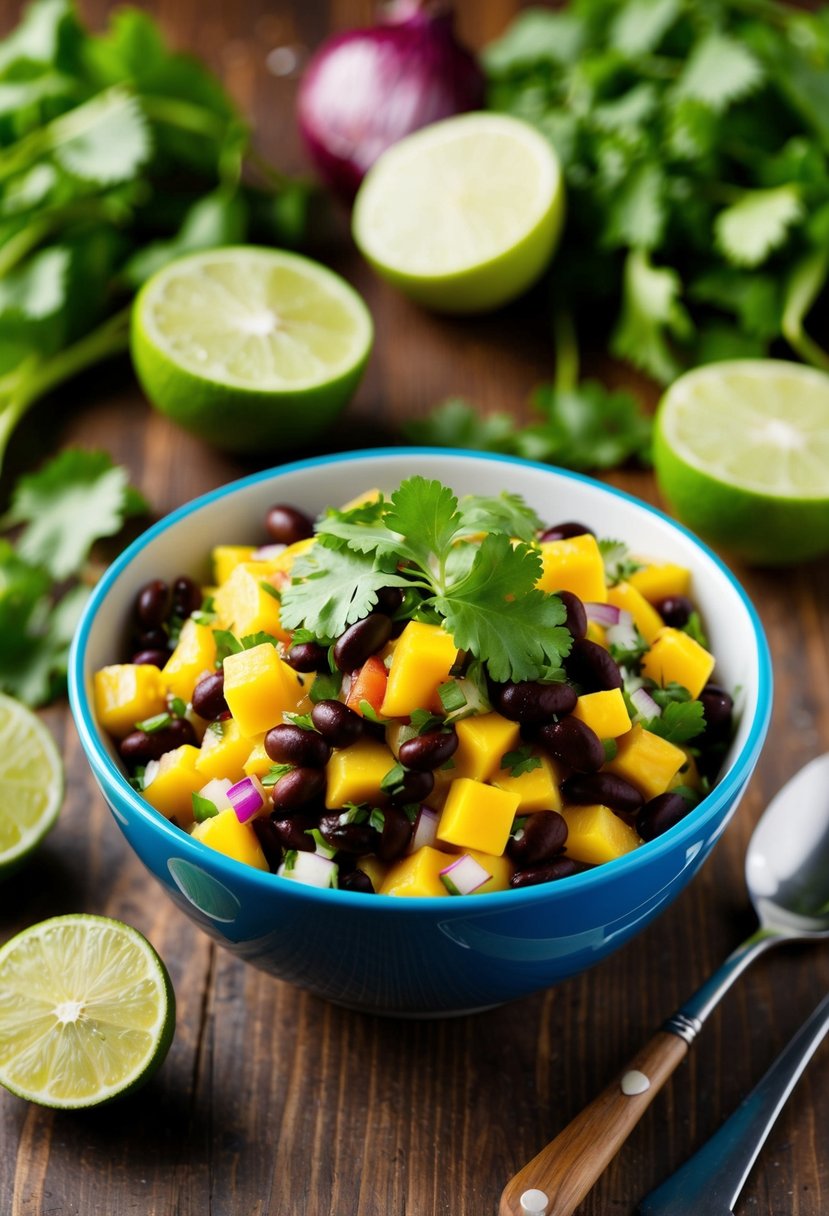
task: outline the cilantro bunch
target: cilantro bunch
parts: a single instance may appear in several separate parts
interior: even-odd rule
[[[283,244],[296,242],[303,223],[304,187],[287,181],[251,152],[249,131],[216,79],[197,60],[169,50],[151,16],[137,9],[118,9],[105,33],[96,36],[82,26],[70,0],[33,0],[15,30],[0,45],[0,462],[14,426],[35,400],[77,372],[127,347],[130,296],[152,272],[180,253],[254,238]],[[261,184],[248,184],[251,168]]]
[[[381,589],[399,586],[405,595],[397,618],[444,625],[459,649],[483,661],[495,681],[563,678],[559,662],[569,651],[572,637],[563,625],[566,613],[559,598],[535,588],[541,573],[541,556],[533,543],[542,523],[518,496],[503,493],[499,498],[468,496],[461,501],[441,483],[416,476],[404,481],[390,497],[343,512],[329,512],[317,527],[317,544],[295,560],[291,583],[282,591],[281,620],[286,629],[300,628],[319,638],[332,640],[375,608]]]
[[[825,297],[829,265],[829,7],[809,13],[769,0],[574,0],[565,10],[528,9],[485,54],[491,106],[529,120],[551,140],[561,159],[569,197],[567,226],[553,270],[554,307],[573,319],[581,342],[595,345],[597,325],[613,353],[665,384],[689,365],[724,358],[765,356],[781,338],[805,361],[829,370],[829,354],[806,328],[806,320]],[[559,358],[573,359],[570,332],[559,326]]]

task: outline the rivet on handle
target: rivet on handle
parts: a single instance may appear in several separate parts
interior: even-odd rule
[[[542,1191],[538,1189],[528,1189],[521,1194],[520,1199],[521,1216],[546,1216],[548,1201],[548,1196]]]

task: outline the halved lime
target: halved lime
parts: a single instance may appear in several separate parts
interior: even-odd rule
[[[41,720],[23,704],[0,693],[0,877],[5,878],[35,849],[56,821],[63,798],[64,785],[61,759],[51,734]]]
[[[564,215],[564,188],[558,160],[549,142],[530,125],[510,116],[474,112],[440,121],[408,136],[383,153],[366,176],[355,200],[352,231],[359,248],[379,273],[419,303],[441,311],[464,313],[494,309],[520,294],[542,274],[555,248]]]
[[[729,361],[702,366],[681,376],[664,394],[655,419],[654,460],[659,487],[675,515],[704,538],[758,564],[786,564],[829,551],[829,375],[799,364],[770,359]]]
[[[137,375],[153,406],[182,426],[222,449],[244,452],[284,450],[314,439],[331,423],[355,391],[371,350],[373,335],[372,318],[360,297],[342,278],[317,263],[294,254],[255,247],[231,247],[188,255],[168,264],[143,286],[133,308],[131,351]]]
[[[149,942],[138,931],[114,919],[77,913],[48,919],[21,932],[0,950],[0,1084],[19,1096],[43,1105],[67,1109],[91,1106],[106,1102],[147,1081],[163,1061],[173,1037],[175,1025],[175,1000],[167,969]]]

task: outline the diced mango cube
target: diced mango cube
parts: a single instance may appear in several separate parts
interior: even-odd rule
[[[669,784],[669,791],[683,785],[695,791],[702,791],[702,780],[695,758],[687,749],[683,748],[685,755],[685,761]]]
[[[395,760],[389,748],[377,740],[363,739],[347,748],[335,750],[326,766],[327,785],[326,806],[330,809],[337,809],[350,802],[376,801],[383,796],[380,790],[381,781],[394,766]]]
[[[606,579],[603,558],[595,537],[590,533],[567,539],[541,543],[542,573],[537,584],[540,589],[550,592],[566,590],[575,594],[585,602],[605,602],[607,598]]]
[[[621,689],[613,689],[584,694],[579,697],[573,713],[574,717],[580,720],[597,734],[600,739],[616,739],[631,729],[631,721]]]
[[[183,745],[161,756],[156,776],[143,790],[143,796],[155,809],[168,818],[174,818],[180,827],[187,828],[193,822],[192,794],[198,792],[205,783],[204,777],[196,767],[201,750],[191,745]]]
[[[567,823],[568,829],[566,855],[572,859],[594,865],[611,861],[632,851],[642,843],[635,829],[624,821],[606,806],[599,804],[565,807],[561,812]]]
[[[424,847],[392,864],[380,886],[379,894],[402,896],[448,896],[448,892],[439,876],[440,871],[451,863],[452,857],[429,846]]]
[[[605,767],[607,771],[613,772],[629,781],[638,788],[646,799],[655,797],[668,789],[676,773],[686,762],[687,757],[682,749],[636,724],[618,741],[617,754]]]
[[[205,820],[193,827],[192,836],[211,848],[233,859],[266,872],[269,868],[255,831],[250,823],[240,823],[233,809],[226,809],[215,816]]]
[[[688,569],[674,563],[653,561],[631,574],[628,580],[651,604],[669,596],[689,595],[691,576]]]
[[[255,776],[260,778],[266,775],[269,771],[273,763],[264,748],[264,743],[261,741],[255,744],[243,766],[244,773],[248,776]]]
[[[383,882],[389,870],[389,864],[382,862],[376,855],[372,855],[363,856],[358,859],[357,868],[367,875],[371,881],[374,888],[375,892],[379,892]]]
[[[220,545],[214,547],[212,551],[212,559],[213,581],[220,587],[230,576],[235,568],[240,564],[251,560],[256,550],[254,546],[230,545]]]
[[[693,698],[697,697],[707,682],[714,668],[715,657],[686,632],[670,627],[663,627],[644,656],[642,662],[641,673],[663,686],[675,682],[685,687]]]
[[[94,695],[97,717],[102,728],[117,739],[122,739],[134,729],[136,722],[145,720],[166,710],[166,692],[160,669],[151,665],[121,664],[104,667],[94,674]]]
[[[650,644],[663,625],[662,618],[653,606],[633,584],[623,581],[608,590],[608,603],[629,613],[636,627],[646,641]]]
[[[385,696],[380,712],[383,717],[405,717],[418,707],[437,712],[443,711],[437,690],[439,684],[446,681],[457,656],[457,648],[451,636],[440,626],[410,621],[401,633],[392,657]]]
[[[290,640],[290,635],[281,625],[279,600],[264,587],[276,588],[272,579],[280,579],[284,582],[284,577],[273,574],[267,562],[250,562],[237,565],[225,583],[218,588],[214,598],[214,605],[217,616],[217,627],[231,631],[240,637],[261,632],[265,632],[283,641]]]
[[[243,735],[237,722],[230,718],[209,724],[203,738],[196,767],[203,778],[203,783],[213,778],[228,779],[235,783],[245,775],[244,765],[251,752],[251,739]]]
[[[210,626],[199,624],[190,618],[183,623],[176,647],[162,670],[162,675],[168,692],[188,703],[192,698],[192,692],[201,675],[215,670],[216,646],[213,631]]]
[[[267,642],[228,656],[224,659],[224,695],[229,709],[241,732],[249,738],[266,731],[281,721],[283,713],[295,713],[304,694],[304,685],[299,674],[281,659],[273,645]]]
[[[595,621],[588,620],[585,635],[587,639],[607,649],[607,645],[606,630]]]
[[[518,747],[520,738],[520,726],[497,713],[470,716],[455,723],[459,742],[454,757],[454,777],[467,777],[477,781],[487,781],[498,771],[503,756]]]
[[[501,789],[467,778],[457,778],[452,783],[438,825],[437,838],[444,843],[499,856],[504,852],[512,825],[521,800],[518,793]]]
[[[540,761],[539,765],[517,775],[512,775],[508,770],[500,768],[491,779],[491,783],[499,789],[515,793],[519,796],[518,814],[525,814],[543,810],[561,810],[561,799],[559,787],[559,776],[554,763],[548,756],[540,754],[534,757]]]

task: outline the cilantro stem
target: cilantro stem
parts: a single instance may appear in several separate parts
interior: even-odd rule
[[[818,368],[829,371],[829,355],[805,330],[804,323],[813,305],[823,289],[829,276],[829,249],[820,249],[814,251],[796,265],[791,275],[787,286],[781,323],[781,330],[789,345],[807,362]]]
[[[237,119],[224,118],[203,106],[176,98],[158,95],[143,95],[140,102],[142,110],[150,120],[216,141],[221,142],[232,132],[238,132],[240,142],[248,138],[248,129]]]
[[[567,309],[560,308],[555,311],[553,319],[553,331],[555,354],[555,364],[554,385],[556,392],[569,392],[575,390],[578,384],[580,371],[580,357],[577,333],[572,313]]]
[[[34,356],[23,361],[14,372],[0,378],[0,466],[13,429],[34,402],[60,384],[99,361],[127,350],[131,307],[128,306],[105,321],[96,329],[66,348],[42,362]]]

